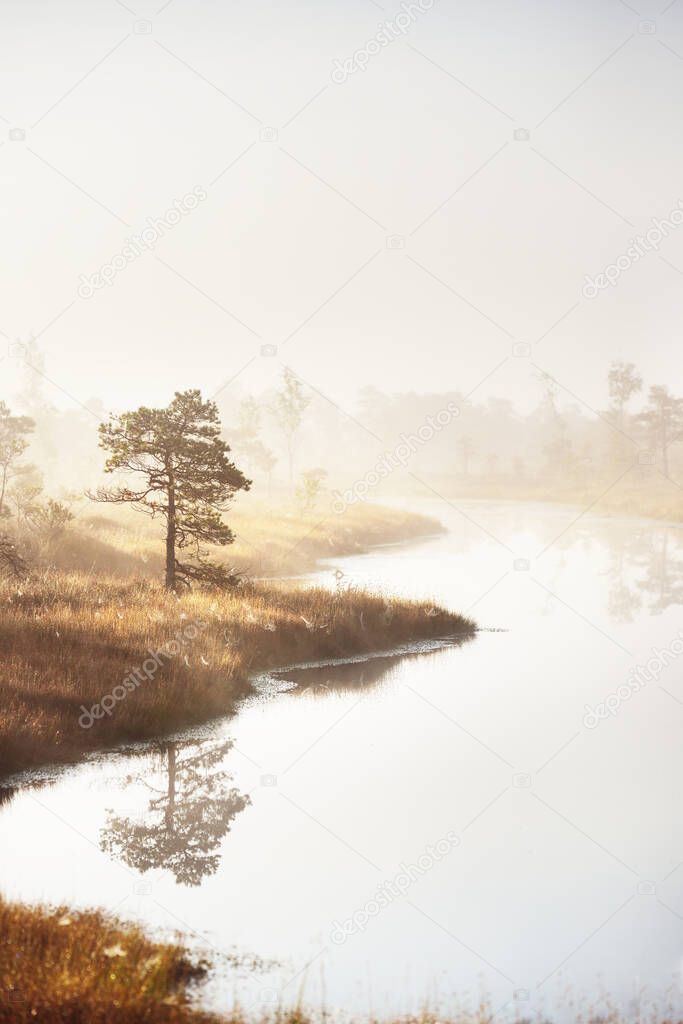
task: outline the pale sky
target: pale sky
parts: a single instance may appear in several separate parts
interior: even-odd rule
[[[110,409],[165,402],[174,390],[197,385],[209,394],[233,375],[247,391],[267,388],[286,362],[306,381],[344,406],[365,383],[391,391],[477,390],[476,395],[502,394],[525,407],[537,393],[530,376],[539,366],[589,406],[604,403],[604,377],[610,359],[638,362],[648,382],[678,384],[683,368],[683,225],[622,273],[618,282],[589,300],[582,293],[586,275],[597,276],[683,198],[683,0],[425,0],[411,5],[411,22],[383,47],[371,41],[403,8],[383,0],[232,0],[0,0],[0,208],[1,220],[0,395],[12,398],[19,360],[9,343],[39,334],[54,401],[65,407],[98,395]],[[84,299],[78,288],[120,254],[129,240],[195,190],[206,195],[146,251],[114,272],[110,283]],[[331,73],[351,59],[367,63],[339,83]],[[277,356],[260,355],[263,346],[277,346]]]

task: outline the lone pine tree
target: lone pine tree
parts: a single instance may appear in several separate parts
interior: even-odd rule
[[[199,390],[176,392],[168,407],[159,409],[145,407],[113,417],[99,428],[101,447],[109,452],[104,471],[125,473],[128,479],[120,487],[99,489],[92,497],[97,501],[129,504],[154,518],[162,517],[166,528],[166,555],[165,586],[172,591],[193,581],[224,587],[236,582],[237,577],[231,570],[208,559],[205,545],[229,545],[235,537],[222,518],[237,491],[250,489],[251,483],[229,458],[230,448],[222,438],[217,405],[211,401],[204,401]],[[189,551],[191,561],[181,562],[177,556],[179,551]]]

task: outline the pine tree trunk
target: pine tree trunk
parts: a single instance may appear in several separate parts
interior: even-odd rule
[[[168,590],[175,590],[176,584],[175,559],[176,535],[176,521],[175,490],[172,478],[169,485],[168,500],[168,511],[166,545],[166,566],[165,585]]]
[[[168,764],[168,774],[167,805],[165,815],[165,820],[167,831],[174,832],[174,822],[176,787],[176,749],[175,744],[171,743],[167,748]]]

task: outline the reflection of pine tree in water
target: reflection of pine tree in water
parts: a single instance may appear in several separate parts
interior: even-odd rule
[[[642,607],[642,596],[640,592],[627,584],[626,577],[627,570],[633,566],[640,564],[640,557],[643,551],[643,546],[640,536],[633,539],[619,535],[615,544],[610,545],[610,563],[607,572],[610,582],[608,596],[608,609],[611,619],[620,623],[632,623],[635,614]]]
[[[606,520],[580,524],[565,534],[556,546],[568,555],[577,544],[583,544],[588,559],[600,560],[599,546],[605,548],[609,556],[605,574],[608,582],[608,613],[614,622],[631,623],[637,613],[660,614],[671,606],[683,606],[683,533],[677,529],[625,520],[616,521]],[[562,585],[559,573],[564,566],[563,561],[558,568],[557,586]]]
[[[631,622],[634,615],[648,598],[647,608],[651,614],[659,614],[672,605],[683,605],[683,560],[680,556],[680,542],[676,537],[672,551],[672,532],[667,528],[656,530],[649,528],[643,533],[624,541],[621,537],[611,551],[611,562],[608,573],[611,578],[609,601],[610,613],[616,621]],[[626,578],[627,570],[640,570],[639,576],[630,585]]]
[[[683,562],[678,556],[678,551],[670,551],[670,531],[665,529],[657,533],[654,541],[652,555],[648,564],[646,577],[638,582],[639,589],[652,597],[650,608],[653,613],[660,613],[673,604],[678,605],[683,604]]]
[[[634,614],[641,608],[641,599],[639,594],[631,589],[621,580],[617,580],[610,588],[608,598],[608,609],[611,619],[616,622],[625,624],[633,622]]]
[[[232,821],[250,802],[248,797],[228,785],[233,777],[218,767],[232,746],[232,740],[217,744],[193,743],[183,744],[172,742],[165,745],[162,752],[166,763],[167,784],[164,789],[155,789],[144,776],[131,776],[129,784],[143,783],[155,794],[150,801],[148,816],[141,822],[109,813],[108,825],[102,832],[100,844],[102,849],[142,873],[154,868],[163,868],[172,872],[178,882],[190,886],[200,885],[203,878],[215,873],[220,861],[220,854],[215,852],[230,829]]]

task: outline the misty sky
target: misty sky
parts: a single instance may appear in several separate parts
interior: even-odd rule
[[[288,363],[304,380],[344,407],[366,383],[391,391],[475,391],[473,397],[504,394],[524,408],[538,397],[532,374],[542,367],[589,407],[605,403],[604,374],[612,358],[637,361],[648,383],[662,381],[683,392],[680,335],[683,322],[683,226],[623,271],[617,284],[588,299],[582,293],[585,275],[597,276],[683,199],[683,0],[435,0],[376,54],[368,44],[402,6],[378,0],[165,0],[0,0],[0,160],[2,243],[0,323],[2,397],[12,398],[22,352],[10,344],[36,334],[46,356],[49,395],[63,407],[98,395],[109,408],[166,402],[174,389],[197,386],[209,394],[233,376],[247,390],[262,391]],[[204,197],[87,299],[82,288],[155,219],[197,191]],[[359,54],[368,66],[334,82],[332,72]],[[513,354],[515,342],[532,344],[531,356]]]

